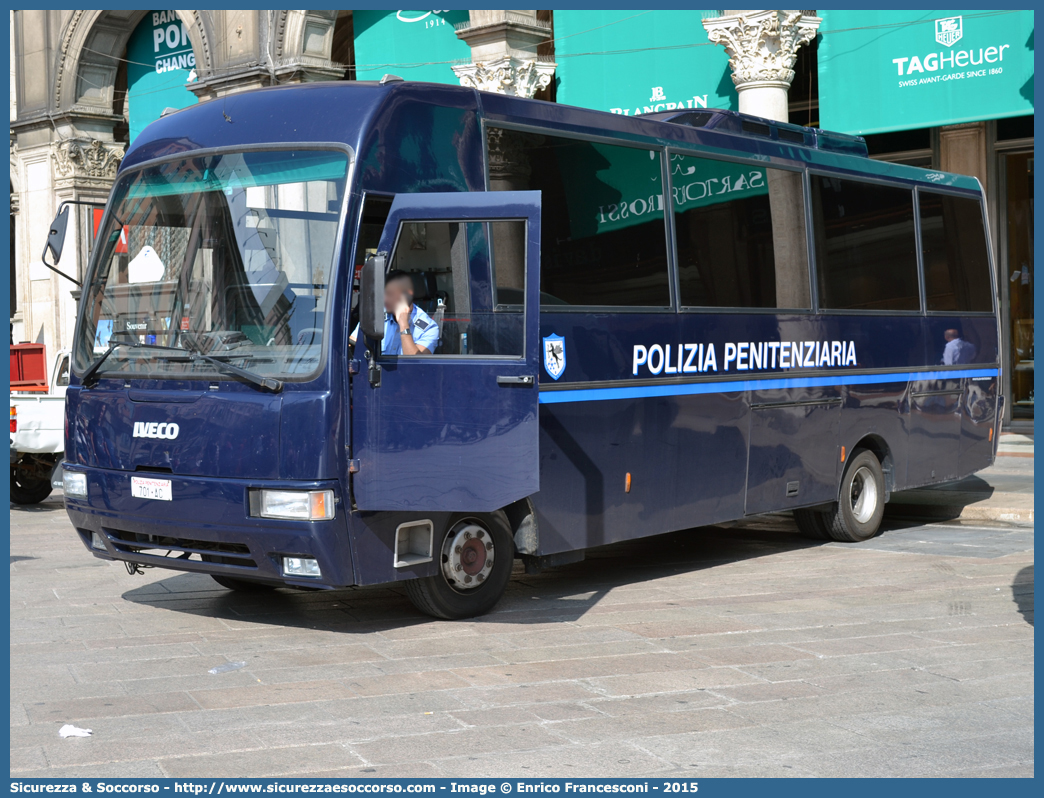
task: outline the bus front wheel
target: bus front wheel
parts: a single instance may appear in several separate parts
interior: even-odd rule
[[[875,536],[879,531],[883,516],[885,500],[885,481],[881,465],[874,453],[864,449],[858,449],[853,452],[841,482],[838,501],[831,510],[823,513],[822,520],[829,539],[842,542],[862,542]]]
[[[441,542],[435,549],[439,572],[432,576],[407,581],[404,585],[409,598],[420,611],[438,618],[453,620],[478,616],[490,611],[503,595],[510,579],[514,556],[513,540],[507,518],[501,511],[496,513],[462,515],[451,518]]]

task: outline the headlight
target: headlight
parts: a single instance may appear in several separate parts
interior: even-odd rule
[[[333,490],[311,491],[260,490],[258,514],[264,518],[300,520],[322,520],[334,518],[334,497]]]
[[[63,489],[66,496],[70,497],[83,498],[87,498],[87,474],[64,471],[63,478]]]

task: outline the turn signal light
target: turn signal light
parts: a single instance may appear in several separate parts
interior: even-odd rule
[[[332,498],[332,492],[326,491],[318,491],[309,494],[310,500],[310,518],[315,519],[324,519],[329,517],[333,514],[327,512],[327,497]]]
[[[10,433],[17,433],[17,408],[13,406],[10,409]]]

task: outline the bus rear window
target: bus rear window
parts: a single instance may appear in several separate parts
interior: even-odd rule
[[[540,190],[542,194],[541,247],[541,303],[546,308],[569,306],[669,307],[670,297],[661,158],[657,151],[491,128],[488,134],[491,190]]]
[[[992,312],[993,306],[990,273],[982,210],[980,201],[924,191],[918,193],[927,306],[929,311]]]
[[[816,259],[820,307],[832,310],[904,310],[915,311],[920,309],[912,190],[866,182],[813,175],[811,180]]]

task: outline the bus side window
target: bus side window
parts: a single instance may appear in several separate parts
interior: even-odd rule
[[[675,217],[681,305],[693,307],[811,309],[802,173],[677,154],[672,154],[670,162],[673,213]]]
[[[981,203],[976,200],[919,190],[919,209],[927,307],[931,311],[992,312],[993,306],[989,263]]]
[[[524,347],[525,222],[485,222],[405,222],[400,230],[389,270],[406,272],[412,280],[414,305],[428,318],[420,317],[413,338],[421,345],[429,322],[437,326],[439,333],[432,354],[458,356],[522,356]],[[505,241],[521,241],[521,249],[506,249],[498,254],[495,279],[489,243],[489,228],[495,226]]]
[[[818,175],[811,175],[814,231],[820,307],[833,310],[899,310],[918,311],[920,307],[912,190],[904,188]]]
[[[487,129],[491,162],[489,180],[491,190],[541,190],[541,306],[670,307],[670,296],[661,156],[659,151],[494,128]],[[494,251],[499,254],[503,249],[494,228]]]

